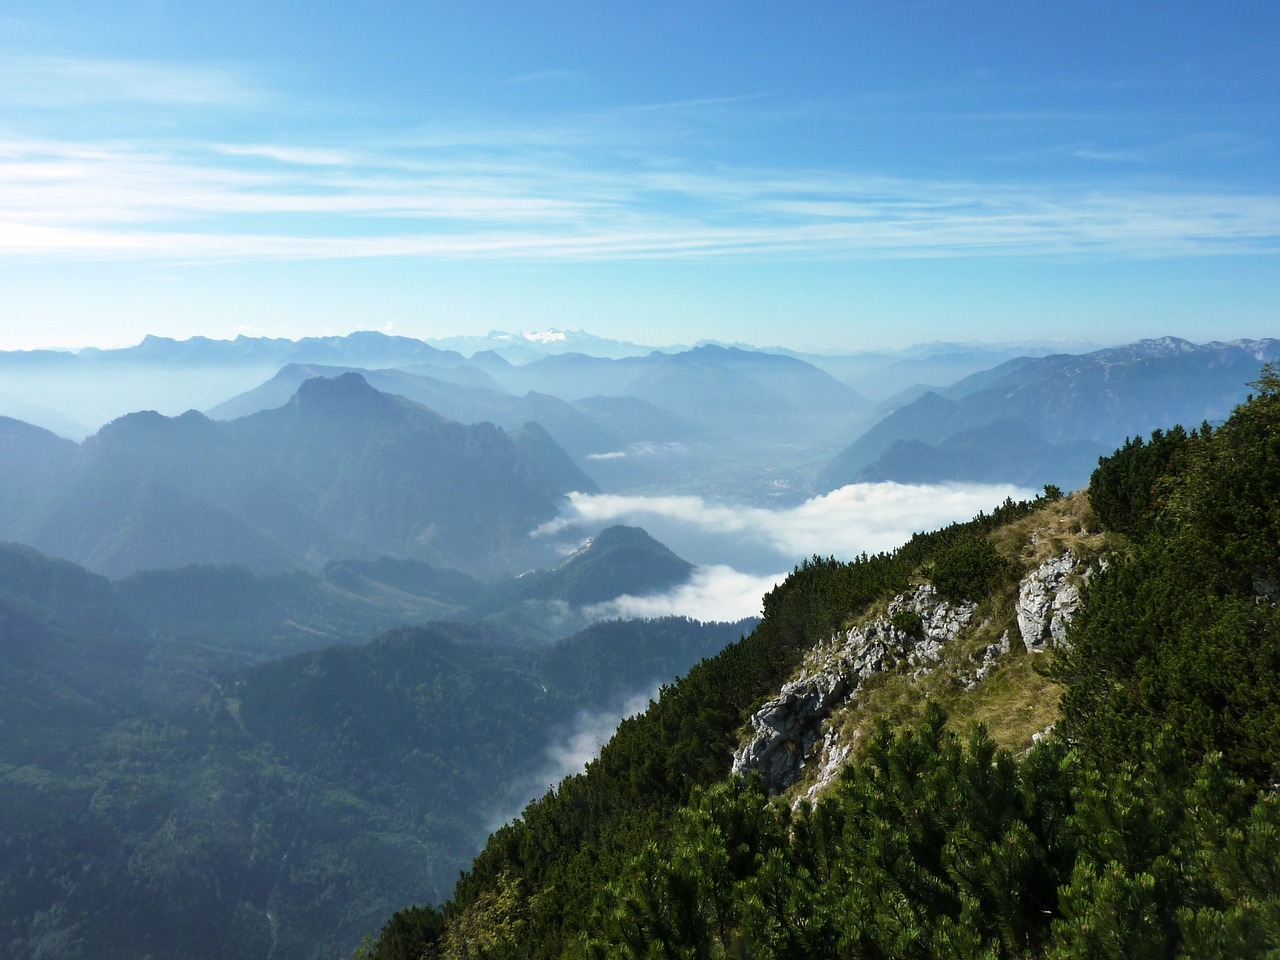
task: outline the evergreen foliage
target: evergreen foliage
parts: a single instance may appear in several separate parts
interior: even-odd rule
[[[1261,394],[1242,406],[1221,429],[1186,435],[1176,431],[1180,470],[1157,501],[1145,501],[1155,462],[1170,463],[1168,453],[1151,458],[1157,444],[1128,446],[1098,469],[1099,498],[1114,503],[1147,503],[1140,512],[1120,511],[1131,531],[1143,534],[1132,558],[1098,579],[1074,629],[1072,649],[1057,661],[1055,673],[1065,684],[1063,733],[1102,761],[1119,764],[1162,733],[1194,759],[1221,750],[1230,769],[1257,783],[1271,783],[1280,775],[1280,613],[1276,601],[1280,564],[1280,381],[1270,366],[1257,385]]]
[[[1098,515],[1110,529],[1129,535],[1131,549],[1094,578],[1052,674],[1065,688],[1056,735],[1020,757],[998,749],[980,726],[964,734],[947,729],[942,711],[932,704],[914,727],[897,731],[883,723],[817,805],[771,802],[757,780],[725,779],[738,725],[787,675],[806,647],[926,569],[946,596],[975,600],[1000,587],[1008,573],[985,535],[1028,509],[1009,503],[994,515],[914,539],[898,551],[843,564],[814,557],[766,598],[764,620],[753,633],[663,691],[647,713],[626,723],[586,774],[566,781],[496,835],[443,910],[451,931],[513,889],[520,942],[476,956],[649,960],[664,958],[1053,958],[1057,960],[1280,956],[1280,637],[1280,375],[1268,366],[1251,397],[1220,429],[1170,430],[1132,441],[1099,464],[1089,491]]]
[[[1185,457],[1186,450],[1191,438],[1180,426],[1166,431],[1154,430],[1148,442],[1141,437],[1128,438],[1123,446],[1112,455],[1102,459],[1091,477],[1089,492],[1091,505],[1101,521],[1111,530],[1139,538],[1149,532],[1162,483],[1176,474]]]
[[[979,537],[1032,511],[1034,504],[1008,501],[991,513],[929,533],[918,534],[895,552],[862,556],[848,563],[815,556],[798,566],[787,580],[764,597],[762,621],[749,636],[695,667],[677,683],[665,687],[646,713],[625,721],[585,774],[571,777],[527,808],[520,819],[497,830],[469,872],[462,877],[445,916],[458,917],[506,875],[521,880],[528,895],[528,925],[519,956],[558,957],[576,941],[577,932],[587,928],[599,890],[616,881],[643,847],[670,835],[679,810],[699,792],[719,782],[727,769],[741,724],[795,666],[814,638],[831,635],[850,615],[881,596],[905,588],[913,575],[945,550]],[[656,887],[646,902],[669,895]]]
[[[740,636],[742,625],[702,624],[680,618],[602,623],[557,644],[533,649],[481,627],[445,624],[395,630],[364,646],[334,648],[275,661],[203,682],[200,693],[156,704],[150,673],[179,674],[193,662],[178,644],[145,639],[121,612],[110,583],[63,562],[0,549],[0,701],[0,905],[0,956],[95,960],[249,957],[297,958],[342,955],[409,898],[442,900],[498,816],[527,797],[550,763],[545,752],[582,711],[606,711]],[[424,943],[444,940],[443,919],[432,906],[398,913],[369,947],[375,960],[421,955]]]
[[[989,540],[981,536],[973,536],[959,541],[940,553],[931,570],[931,577],[940,597],[954,602],[975,601],[991,593],[999,582],[1013,573],[1011,565],[998,554]]]

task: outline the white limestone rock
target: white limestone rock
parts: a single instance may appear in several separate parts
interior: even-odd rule
[[[805,671],[779,691],[779,696],[763,705],[750,720],[751,733],[746,743],[734,754],[733,771],[740,776],[757,769],[769,791],[777,794],[797,781],[808,762],[834,763],[830,777],[853,746],[849,745],[840,759],[831,762],[832,748],[823,725],[834,709],[855,695],[862,681],[903,661],[919,668],[917,673],[928,672],[941,658],[941,646],[955,639],[969,625],[977,605],[939,601],[933,586],[925,583],[889,602],[887,614],[865,625],[834,636],[816,648]],[[893,624],[893,617],[908,610],[920,619],[920,631],[906,631]]]
[[[1006,629],[1001,635],[997,643],[989,645],[983,650],[978,668],[973,675],[965,684],[965,690],[972,690],[988,676],[994,668],[998,660],[1009,653],[1011,649],[1011,642],[1009,633]]]
[[[1025,646],[1029,652],[1041,651],[1052,646],[1065,646],[1068,626],[1082,603],[1081,591],[1095,571],[1092,567],[1086,567],[1072,551],[1068,550],[1058,557],[1046,561],[1021,581],[1016,609],[1019,630]],[[1099,569],[1106,569],[1106,561],[1099,561]]]
[[[803,799],[815,804],[821,794],[833,783],[846,761],[851,756],[857,738],[847,741],[842,740],[838,730],[828,728],[823,736],[820,748],[815,758],[819,766],[813,783],[805,792],[804,796],[796,800],[797,806]]]

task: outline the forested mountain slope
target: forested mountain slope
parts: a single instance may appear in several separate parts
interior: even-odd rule
[[[764,619],[753,633],[668,688],[646,714],[625,723],[584,775],[570,778],[494,836],[443,910],[422,906],[398,912],[361,955],[380,959],[416,957],[1255,957],[1280,952],[1280,610],[1280,373],[1267,366],[1252,397],[1219,429],[1174,430],[1130,443],[1098,466],[1085,500],[1052,496],[915,539],[893,553],[842,563],[814,558],[766,597]],[[832,697],[817,732],[849,747],[841,769],[812,799],[766,779],[767,766],[740,778],[729,767],[762,733],[752,717],[804,716],[805,692]],[[828,757],[819,747],[802,732],[799,747],[806,759]],[[989,716],[992,734],[967,721]],[[844,679],[839,694],[822,677]]]
[[[534,649],[484,627],[449,624],[397,629],[363,646],[332,647],[222,675],[202,695],[177,704],[152,702],[145,683],[163,650],[138,638],[98,578],[55,561],[34,571],[42,584],[77,604],[81,613],[55,621],[19,599],[0,597],[0,726],[0,942],[5,956],[102,959],[268,957],[290,960],[346,954],[399,903],[423,890],[441,898],[492,827],[560,776],[579,746],[573,738],[617,719],[627,702],[740,636],[746,624],[702,624],[677,618],[599,624],[563,641]],[[95,632],[82,620],[103,616]]]

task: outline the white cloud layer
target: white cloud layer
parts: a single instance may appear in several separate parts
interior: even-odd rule
[[[583,608],[583,615],[593,620],[639,618],[653,618],[672,615],[685,616],[698,620],[730,622],[761,615],[761,597],[785,578],[785,573],[758,575],[740,572],[725,564],[696,567],[688,582],[667,593],[645,596],[623,595],[613,600]]]
[[[647,497],[643,496],[572,494],[563,516],[537,531],[549,534],[573,525],[595,530],[617,523],[639,525],[687,559],[706,565],[724,564],[766,575],[816,554],[844,558],[896,548],[917,531],[933,529],[995,507],[1007,498],[1022,499],[1034,496],[1036,492],[1010,485],[963,484],[913,485],[886,482],[849,485],[792,507],[772,508],[715,503],[696,496]]]
[[[775,257],[843,259],[978,256],[1163,256],[1275,251],[1280,245],[1280,197],[1264,193],[1225,193],[1202,189],[924,180],[870,176],[835,169],[788,171],[724,166],[710,177],[694,163],[602,144],[552,151],[514,135],[507,149],[473,145],[363,141],[359,150],[324,144],[129,139],[100,141],[10,136],[0,139],[0,256],[71,260],[108,258],[198,261],[414,257],[437,259],[575,261]],[[144,70],[139,80],[182,99],[233,97],[237,91],[214,76],[164,84]],[[136,79],[121,67],[116,85]]]

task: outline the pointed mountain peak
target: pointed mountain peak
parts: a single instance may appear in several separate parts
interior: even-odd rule
[[[650,535],[647,531],[640,527],[623,525],[615,525],[604,529],[592,540],[589,549],[600,551],[617,548],[640,548],[657,551],[675,556],[669,549]]]
[[[589,580],[601,581],[595,584],[600,595],[589,601],[580,600],[576,602],[598,602],[628,592],[637,594],[664,589],[684,581],[693,570],[693,565],[683,559],[640,527],[616,525],[604,529],[556,568],[556,572],[580,571],[590,571]],[[610,590],[617,591],[607,596]]]

